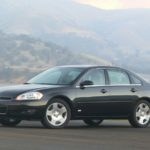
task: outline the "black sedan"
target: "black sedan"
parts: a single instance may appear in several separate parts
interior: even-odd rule
[[[21,85],[2,87],[0,89],[0,124],[7,126],[14,126],[18,124],[23,120],[40,120],[45,127],[56,128],[61,128],[67,126],[70,120],[82,120],[88,125],[92,126],[96,126],[100,124],[105,119],[128,119],[133,127],[147,127],[150,122],[150,84],[145,81],[133,73],[123,69],[117,67],[103,66],[62,66],[50,69],[38,75],[27,82]]]

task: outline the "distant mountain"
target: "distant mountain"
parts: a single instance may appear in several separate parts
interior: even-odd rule
[[[60,45],[77,54],[84,53],[102,58],[110,61],[114,64],[128,68],[137,72],[149,74],[150,72],[150,66],[148,65],[150,62],[150,29],[149,31],[150,23],[150,9],[137,9],[115,10],[108,11],[99,9],[85,5],[82,5],[75,2],[75,0],[35,0],[1,0],[0,11],[0,30],[9,33],[22,34],[26,34],[43,40],[48,42],[51,41]]]
[[[74,53],[62,47],[51,42],[44,42],[38,39],[33,38],[29,36],[23,35],[17,36],[12,34],[10,35],[0,32],[0,83],[7,82],[22,82],[26,80],[35,74],[39,73],[40,72],[53,66],[59,65],[78,64],[90,64],[107,65],[111,65],[111,63],[99,57],[93,57],[87,54],[85,55],[81,53],[79,54]]]

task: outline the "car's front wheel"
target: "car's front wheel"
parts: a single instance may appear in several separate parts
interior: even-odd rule
[[[82,121],[89,126],[96,126],[100,125],[103,121],[103,119],[95,120],[91,120],[87,119]]]
[[[45,127],[52,128],[63,128],[67,126],[70,120],[71,115],[71,111],[69,106],[64,100],[60,99],[53,99],[48,105],[45,112],[44,116],[41,121],[41,122]]]
[[[13,127],[19,124],[21,121],[20,119],[11,118],[8,118],[0,120],[0,123],[4,126]]]
[[[130,124],[134,127],[139,128],[144,128],[148,126],[150,122],[150,103],[144,100],[140,100],[142,101],[138,102],[134,108],[134,109],[129,119]]]

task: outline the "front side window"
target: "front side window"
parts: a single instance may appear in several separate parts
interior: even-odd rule
[[[83,77],[81,82],[88,81],[92,81],[94,85],[105,85],[105,77],[104,70],[100,69],[93,69],[91,70],[84,75],[84,77]]]
[[[123,71],[117,70],[111,69],[113,70],[108,70],[108,74],[110,83],[110,85],[121,85],[130,84],[130,81],[128,75]]]

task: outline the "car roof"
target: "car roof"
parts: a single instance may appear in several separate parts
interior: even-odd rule
[[[58,67],[71,68],[88,68],[86,69],[90,68],[88,69],[93,68],[111,68],[114,69],[112,68],[116,69],[114,68],[119,69],[121,69],[126,70],[124,69],[119,67],[113,66],[107,66],[93,65],[66,65],[62,66],[56,66]]]

